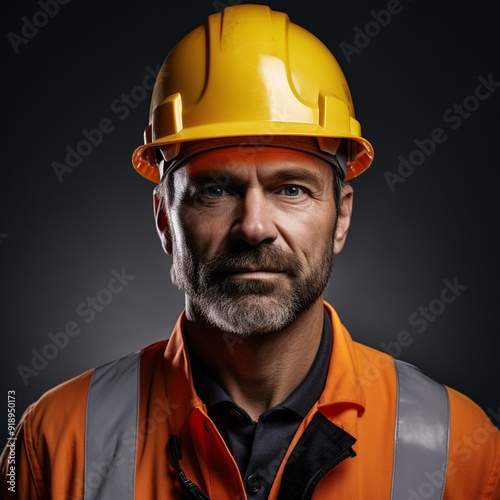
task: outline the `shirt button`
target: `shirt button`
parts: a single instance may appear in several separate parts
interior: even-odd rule
[[[246,488],[248,493],[253,494],[257,493],[260,489],[262,484],[262,478],[257,475],[253,474],[249,476],[248,476],[246,480]]]

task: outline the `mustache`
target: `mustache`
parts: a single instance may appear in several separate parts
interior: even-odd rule
[[[257,269],[267,271],[284,273],[291,277],[298,277],[301,273],[303,268],[302,264],[297,257],[292,254],[270,244],[262,244],[258,246],[250,248],[233,248],[208,260],[204,265],[204,270],[209,280],[215,278],[219,275]]]

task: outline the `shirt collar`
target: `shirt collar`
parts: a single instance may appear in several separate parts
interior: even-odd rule
[[[320,397],[325,385],[329,367],[333,341],[331,324],[329,316],[325,311],[320,345],[312,366],[305,378],[283,402],[264,412],[267,414],[273,411],[286,409],[293,412],[302,418],[306,416],[310,409]],[[192,360],[192,372],[195,389],[209,410],[221,403],[228,403],[237,407],[232,399],[218,382],[208,368],[204,366],[197,360],[195,361],[194,355],[190,350],[190,356]]]
[[[362,415],[365,405],[365,400],[362,380],[359,371],[356,352],[360,349],[351,338],[332,306],[325,302],[325,309],[331,322],[334,346],[331,357],[327,381],[322,394],[318,401],[318,408],[322,413],[333,421],[336,413],[332,413],[338,404],[342,408],[354,406],[358,410],[356,415]],[[191,364],[189,360],[184,333],[185,311],[179,318],[168,341],[164,352],[163,375],[167,400],[171,411],[171,418],[175,432],[179,432],[192,413],[193,408],[198,408],[203,411],[204,404],[194,389],[191,372]]]

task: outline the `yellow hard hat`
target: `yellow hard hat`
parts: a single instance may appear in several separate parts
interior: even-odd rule
[[[342,70],[332,54],[323,43],[308,31],[290,21],[286,14],[270,10],[268,6],[246,4],[228,7],[221,13],[210,15],[205,25],[198,27],[182,39],[170,52],[160,70],[153,92],[150,111],[150,122],[144,133],[144,144],[135,150],[132,161],[138,172],[154,182],[159,182],[162,176],[156,157],[156,148],[160,145],[166,161],[174,159],[179,153],[182,143],[210,139],[242,137],[247,136],[262,138],[264,145],[269,136],[299,136],[317,138],[320,149],[335,156],[341,142],[346,150],[345,180],[353,178],[368,168],[373,159],[373,149],[370,143],[362,137],[360,124],[355,118],[351,94]]]

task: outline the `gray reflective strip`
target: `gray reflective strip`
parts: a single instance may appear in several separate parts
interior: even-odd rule
[[[449,403],[448,394],[444,386],[430,379],[413,366],[395,359],[397,379],[397,408],[392,495],[393,500],[425,499],[443,500],[447,468],[449,440]]]
[[[137,434],[139,374],[140,353],[135,353],[126,357],[95,369],[92,377],[88,395],[86,425],[85,450],[84,500],[102,500],[113,499],[128,500],[134,498],[134,481],[136,438]]]

